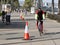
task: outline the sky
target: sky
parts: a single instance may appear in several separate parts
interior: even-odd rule
[[[43,0],[44,6],[47,6],[47,3],[52,3],[52,0]],[[54,4],[56,4],[54,6],[58,8],[58,0],[54,0]]]
[[[51,3],[53,1],[51,0],[43,0],[43,2],[47,2]],[[58,3],[58,0],[54,0],[55,3]]]
[[[19,0],[20,6],[23,6],[25,0]]]
[[[43,3],[52,3],[52,0],[43,0]],[[25,0],[19,0],[20,5],[23,6]],[[58,3],[58,0],[54,0],[54,3]]]
[[[21,1],[26,1],[24,0],[18,0]]]

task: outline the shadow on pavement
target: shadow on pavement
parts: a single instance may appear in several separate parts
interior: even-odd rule
[[[25,22],[21,21],[21,22],[16,21],[18,22],[12,22],[10,23],[12,24],[6,25],[6,23],[4,23],[0,22],[0,29],[24,29],[25,27]]]
[[[8,38],[5,40],[9,40],[20,39],[24,39],[24,37],[14,37],[12,38]],[[34,38],[36,36],[30,36],[30,38]]]
[[[5,40],[10,40],[19,39],[23,39],[23,37],[15,37],[13,38],[8,38]]]
[[[3,33],[5,34],[0,34],[0,36],[3,35],[11,35],[20,34],[18,33]]]
[[[60,34],[60,32],[54,32],[50,33],[46,33],[43,35],[53,35]]]
[[[43,41],[54,40],[60,39],[60,38],[51,38],[47,39],[43,39],[33,40],[28,40],[19,42],[11,43],[0,44],[1,45],[8,45],[17,44],[28,43],[38,42]]]

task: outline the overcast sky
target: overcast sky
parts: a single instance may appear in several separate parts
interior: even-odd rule
[[[43,0],[43,2],[47,2],[51,3],[53,1],[51,0]],[[58,3],[58,0],[54,0],[55,3]],[[24,0],[19,0],[19,2],[22,1],[26,1]]]
[[[43,0],[43,2],[47,2],[51,3],[53,1],[51,0]],[[55,3],[58,3],[58,0],[54,0]]]
[[[43,0],[43,3],[48,3],[46,2],[51,3],[52,3],[52,0]],[[23,5],[25,0],[19,0],[19,1],[21,4],[19,5]],[[54,0],[54,3],[58,3],[58,0]]]
[[[18,0],[21,1],[26,1],[24,0]]]
[[[20,6],[23,6],[25,0],[19,0]]]

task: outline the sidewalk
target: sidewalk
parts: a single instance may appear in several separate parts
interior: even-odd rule
[[[0,34],[1,32],[0,36],[4,36],[2,37],[0,37],[0,45],[38,45],[36,44],[41,45],[60,45],[60,23],[59,23],[54,20],[46,19],[44,22],[44,26],[45,34],[43,36],[39,36],[38,30],[36,29],[30,29],[32,30],[29,29],[30,38],[33,40],[23,40],[24,36],[23,37],[24,33],[24,29],[20,29],[22,30],[18,29],[9,29],[1,30],[0,28]],[[11,35],[12,34],[14,35]]]
[[[24,37],[24,29],[0,29],[0,45],[37,45],[38,44],[38,45],[60,45],[60,23],[57,22],[54,20],[47,19],[44,21],[44,32],[45,34],[43,36],[40,36],[37,29],[29,29],[29,34],[30,34],[30,37],[32,40],[23,40]],[[25,19],[30,19],[31,21],[32,19],[35,20],[34,18],[34,14],[32,18],[32,14],[31,17],[29,15],[25,17]],[[17,17],[11,17],[11,19],[20,19],[20,17],[17,16]],[[36,23],[34,21],[32,21],[33,23],[31,23],[30,25],[32,24],[32,26],[31,27],[33,27],[33,23]],[[14,26],[17,26],[17,25],[14,24]],[[35,24],[34,27],[35,27]],[[17,23],[18,24],[18,23]],[[19,26],[19,25],[18,26]],[[20,28],[20,27],[19,27]]]
[[[47,32],[60,32],[60,23],[56,22],[58,21],[48,19],[44,21],[44,27],[46,31],[47,29]]]

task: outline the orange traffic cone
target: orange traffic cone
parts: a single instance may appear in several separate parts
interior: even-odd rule
[[[28,29],[28,22],[26,22],[25,30],[24,37],[25,40],[29,40],[29,36]]]

